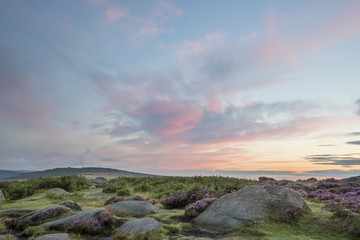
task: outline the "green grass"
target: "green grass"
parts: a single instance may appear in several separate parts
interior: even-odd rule
[[[281,239],[294,240],[350,240],[354,238],[351,235],[343,231],[340,223],[331,218],[332,213],[323,209],[324,205],[320,203],[306,202],[312,211],[311,213],[306,214],[299,219],[300,220],[292,225],[284,223],[270,222],[261,222],[252,224],[243,228],[231,234],[233,236],[222,238],[224,240],[246,239],[253,240],[283,240]]]

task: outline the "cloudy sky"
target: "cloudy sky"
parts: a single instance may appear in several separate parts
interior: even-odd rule
[[[37,170],[58,167],[102,166],[149,173],[186,175],[213,174],[252,177],[265,174],[277,177],[344,177],[360,174],[360,4],[359,0],[335,1],[328,0],[310,1],[234,1],[180,0],[129,1],[85,0],[40,1],[0,0],[0,169],[26,169]]]

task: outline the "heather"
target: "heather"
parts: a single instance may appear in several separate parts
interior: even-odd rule
[[[112,223],[113,224],[114,220],[111,214],[106,211],[102,211],[99,215],[97,219],[89,220],[78,220],[74,221],[70,228],[70,231],[77,233],[85,234],[94,235],[101,233],[106,228],[111,228]]]

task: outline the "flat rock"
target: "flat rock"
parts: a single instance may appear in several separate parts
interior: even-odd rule
[[[65,201],[58,203],[58,205],[61,205],[71,209],[75,211],[82,211],[82,209],[80,205],[74,201],[69,200],[65,200]]]
[[[156,207],[156,206],[148,202],[142,201],[122,201],[124,202],[119,202],[114,204],[110,206],[110,212],[111,212],[115,215],[120,215],[124,213],[136,217],[143,217],[152,212],[160,209]]]
[[[48,234],[35,238],[35,240],[71,240],[70,236],[66,233],[58,233],[56,234]]]
[[[152,218],[146,217],[147,218],[138,219],[126,222],[126,223],[122,225],[119,229],[120,232],[128,233],[134,236],[137,236],[143,233],[149,232],[149,231],[153,232],[159,230],[162,224]]]
[[[8,238],[4,235],[0,235],[0,240],[8,240]]]
[[[5,202],[6,200],[4,195],[1,189],[0,190],[0,202]]]
[[[104,208],[96,208],[98,209],[93,209],[81,212],[77,214],[64,218],[49,222],[39,225],[39,227],[41,227],[47,230],[47,229],[51,228],[62,229],[66,230],[71,227],[72,223],[77,220],[84,220],[88,221],[92,220],[96,220],[101,212],[106,211],[106,209]]]
[[[49,189],[49,191],[55,193],[59,195],[66,194],[68,194],[68,192],[61,188],[51,188],[53,189]]]
[[[207,209],[194,219],[196,224],[200,229],[212,232],[224,232],[228,229],[241,227],[248,223],[258,220],[275,219],[281,219],[281,214],[283,209],[298,207],[300,207],[305,210],[310,210],[303,199],[300,193],[292,189],[283,187],[273,186],[248,186],[236,192],[223,196],[211,204]]]

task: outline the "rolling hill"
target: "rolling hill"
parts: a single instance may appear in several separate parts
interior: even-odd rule
[[[31,172],[27,173],[23,173],[16,175],[15,174],[11,176],[2,179],[9,180],[16,180],[36,178],[43,177],[54,177],[58,176],[77,175],[93,175],[128,176],[157,176],[155,175],[147,174],[125,171],[126,170],[122,170],[107,168],[93,167],[73,168],[70,167],[66,168],[60,168],[50,169],[42,171]]]

